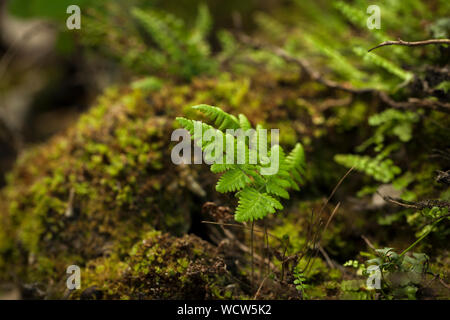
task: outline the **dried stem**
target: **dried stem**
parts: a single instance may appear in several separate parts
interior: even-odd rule
[[[439,200],[429,200],[417,202],[408,201],[397,198],[395,198],[378,193],[385,201],[407,208],[408,208],[420,210],[428,208],[429,209],[434,208],[432,207],[446,208],[450,209],[450,203],[449,201]]]
[[[254,245],[253,241],[254,235],[254,220],[252,220],[251,229],[251,278],[252,288],[254,285]]]
[[[368,50],[368,52],[370,52],[378,48],[385,46],[398,45],[412,47],[419,46],[432,45],[432,44],[436,45],[440,45],[445,44],[450,45],[450,39],[434,39],[419,41],[412,42],[404,41],[400,39],[396,40],[398,41],[387,41],[383,42],[376,46]]]
[[[253,300],[256,300],[258,297],[263,286],[265,282],[268,278],[268,276],[266,276],[262,281],[254,297],[253,296]]]

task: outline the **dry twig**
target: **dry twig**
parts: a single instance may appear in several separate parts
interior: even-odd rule
[[[386,201],[406,208],[410,208],[420,210],[428,208],[429,209],[434,208],[432,207],[446,208],[450,209],[450,203],[449,201],[441,200],[428,200],[416,202],[408,201],[397,198],[395,198],[377,193]]]
[[[391,107],[393,108],[414,110],[418,108],[425,108],[446,113],[450,113],[450,103],[446,103],[435,100],[424,99],[410,98],[406,101],[400,102],[395,101],[388,96],[385,92],[377,91],[377,93],[380,99]]]
[[[430,44],[440,45],[445,44],[450,45],[450,39],[434,39],[419,41],[412,42],[404,41],[399,38],[397,41],[387,41],[383,42],[376,46],[368,50],[368,52],[370,52],[378,48],[385,46],[398,45],[412,47],[419,46],[432,45]]]
[[[375,251],[376,249],[375,247],[368,238],[363,235],[361,235],[361,237],[370,248]]]

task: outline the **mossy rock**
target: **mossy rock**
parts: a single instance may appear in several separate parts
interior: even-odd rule
[[[98,104],[64,135],[56,137],[46,144],[23,154],[8,179],[8,184],[1,194],[2,200],[0,262],[2,278],[18,277],[21,282],[55,282],[64,277],[66,267],[71,264],[84,265],[88,260],[96,258],[111,250],[120,253],[128,249],[144,233],[155,228],[181,235],[189,229],[192,195],[183,179],[191,175],[173,169],[170,160],[169,138],[173,123],[165,117],[157,117],[143,95],[139,90],[125,92],[110,88],[99,100]]]
[[[95,299],[224,299],[242,297],[242,291],[227,269],[224,260],[219,254],[217,248],[193,235],[186,235],[178,238],[155,231],[147,234],[143,240],[134,245],[124,262],[120,261],[117,255],[90,261],[82,273],[83,277],[82,290],[75,290],[70,298]]]
[[[282,107],[296,95],[294,88],[273,89],[277,84],[277,79],[267,77],[233,79],[224,73],[217,79],[194,79],[190,85],[165,84],[158,92],[144,91],[138,88],[111,88],[98,98],[97,103],[71,128],[42,145],[29,149],[22,154],[7,178],[7,185],[0,192],[0,280],[9,281],[15,279],[21,284],[38,284],[44,286],[47,296],[62,297],[64,288],[57,285],[67,278],[66,269],[69,265],[86,266],[89,261],[113,254],[123,258],[134,244],[147,232],[158,229],[179,237],[189,231],[193,212],[201,212],[201,203],[219,198],[214,188],[216,178],[201,166],[175,166],[171,161],[171,133],[175,127],[174,120],[176,116],[189,115],[191,106],[201,103],[216,104],[233,113],[246,113],[253,122],[265,122],[269,128],[286,112]]]

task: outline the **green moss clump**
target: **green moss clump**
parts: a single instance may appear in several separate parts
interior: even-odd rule
[[[166,118],[156,116],[140,90],[126,90],[110,89],[99,99],[97,104],[72,128],[64,135],[56,137],[47,144],[29,151],[22,155],[8,179],[8,184],[2,192],[1,238],[8,239],[0,243],[0,278],[18,277],[23,283],[32,282],[55,283],[55,288],[49,288],[48,294],[59,296],[64,285],[65,269],[73,263],[82,266],[89,260],[101,256],[111,247],[120,254],[125,251],[144,233],[156,227],[177,234],[185,233],[190,225],[190,203],[189,191],[182,187],[177,171],[167,169],[171,164],[168,144],[172,125]],[[184,199],[178,203],[172,199]]]
[[[121,262],[117,256],[95,260],[90,262],[82,273],[84,281],[83,285],[84,291],[75,291],[71,298],[90,298],[99,297],[109,299],[220,299],[238,297],[243,294],[227,270],[223,259],[213,246],[193,235],[188,235],[178,238],[155,231],[147,234],[144,239],[133,246],[125,262]],[[95,297],[90,293],[95,292]],[[94,292],[91,288],[95,288]]]
[[[23,152],[8,178],[6,187],[0,192],[0,240],[0,279],[7,281],[18,278],[21,284],[34,283],[45,284],[47,297],[61,298],[65,290],[66,268],[73,264],[84,267],[92,260],[116,254],[120,262],[133,245],[147,232],[157,229],[179,236],[189,231],[192,212],[198,210],[198,199],[206,192],[209,199],[217,198],[210,176],[202,174],[199,186],[204,190],[193,190],[191,182],[199,177],[201,168],[197,166],[173,166],[170,155],[172,143],[170,137],[174,127],[173,119],[177,116],[186,115],[187,107],[200,102],[221,105],[227,110],[233,109],[247,114],[252,122],[264,122],[270,127],[277,127],[278,120],[287,113],[283,108],[284,102],[296,96],[295,87],[272,90],[278,80],[269,76],[250,78],[233,78],[225,73],[216,79],[207,78],[195,79],[189,86],[167,83],[157,92],[142,91],[138,88],[110,88],[98,98],[97,103],[71,128],[42,145]]]

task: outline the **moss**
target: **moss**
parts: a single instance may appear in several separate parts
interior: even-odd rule
[[[279,118],[286,114],[282,107],[285,100],[292,100],[296,94],[293,88],[272,89],[278,79],[267,76],[251,78],[233,78],[226,74],[214,79],[194,79],[190,86],[167,83],[157,92],[144,91],[139,88],[108,88],[98,99],[95,105],[64,133],[51,139],[46,144],[29,149],[21,155],[8,178],[7,186],[0,192],[2,210],[0,216],[0,238],[5,240],[0,243],[0,278],[8,280],[12,278],[20,279],[21,283],[52,283],[47,290],[55,297],[61,297],[64,291],[65,269],[73,263],[85,268],[91,260],[113,254],[122,257],[143,234],[155,228],[179,236],[187,232],[190,228],[191,212],[198,211],[198,191],[191,189],[192,179],[198,176],[198,167],[175,167],[170,160],[170,135],[174,127],[172,119],[186,112],[184,108],[200,102],[214,104],[248,114],[252,122],[261,121],[267,123],[268,127],[276,127]],[[202,176],[201,186],[210,195],[215,194],[210,173],[209,177]]]
[[[101,298],[114,299],[217,299],[232,298],[241,293],[226,269],[223,259],[218,254],[217,249],[195,236],[188,235],[178,238],[158,232],[150,232],[144,236],[144,240],[140,241],[134,245],[124,262],[119,261],[117,256],[91,261],[82,273],[84,281],[83,289],[95,287],[98,295],[101,291]],[[73,293],[72,298],[83,297],[83,291],[81,290]],[[224,289],[229,285],[233,285],[235,292]]]
[[[181,256],[176,251],[179,239],[169,237],[174,246],[148,249],[147,263],[141,264],[132,259],[143,249],[139,242],[156,229],[180,237],[191,229],[191,216],[198,214],[202,202],[221,200],[214,188],[216,178],[200,166],[174,166],[170,159],[170,134],[176,126],[172,120],[178,115],[191,116],[187,107],[200,103],[217,105],[233,113],[245,113],[252,123],[261,122],[268,128],[281,128],[282,145],[288,146],[298,139],[303,141],[316,139],[318,132],[340,124],[324,121],[325,117],[313,104],[298,100],[298,87],[294,85],[279,85],[281,78],[266,73],[245,77],[232,77],[226,73],[215,78],[195,78],[190,85],[177,85],[167,81],[158,92],[126,87],[107,89],[91,109],[81,117],[75,126],[44,144],[23,153],[8,178],[8,184],[0,193],[0,277],[9,280],[14,277],[22,283],[36,283],[47,284],[47,297],[62,297],[65,291],[66,267],[76,263],[88,274],[104,274],[99,277],[105,284],[103,296],[133,298],[132,285],[141,286],[135,282],[125,283],[124,273],[128,274],[127,281],[150,274],[159,275],[161,281],[171,281],[182,293],[194,280],[208,286],[201,293],[208,297],[227,298],[241,294],[221,285],[222,278],[218,280],[213,278],[192,280],[188,272],[197,257],[204,257],[205,251],[202,246],[191,245],[189,252]],[[272,233],[281,238],[286,234],[290,237],[289,255],[298,252],[305,245],[306,218],[312,209],[319,212],[322,202],[304,201],[301,207],[288,206],[286,218],[276,217],[275,226],[270,228]],[[311,160],[307,180],[325,190],[331,190],[341,176],[330,161],[315,161],[331,158],[333,144],[328,144],[330,157],[320,153]],[[331,256],[354,250],[343,238],[347,236],[343,225],[334,222],[322,239],[322,244]],[[339,276],[325,275],[326,271],[321,269],[312,279],[316,285],[323,286],[328,281],[337,281]],[[84,280],[90,287],[101,286],[93,277]],[[197,181],[203,192],[192,189],[192,179]],[[236,271],[244,280],[246,266]],[[175,297],[175,293],[163,291],[157,294]],[[143,289],[143,297],[153,297],[150,292]],[[308,92],[305,97],[313,99],[313,92]],[[293,120],[290,126],[285,121],[291,118],[302,120]],[[273,241],[272,246],[278,248],[280,244]],[[324,286],[317,295],[327,290]],[[311,192],[303,188],[303,194]],[[127,289],[119,290],[118,285]]]
[[[12,262],[10,256],[0,258],[5,271],[6,263],[23,265],[25,272],[18,275],[23,281],[46,282],[50,279],[55,280],[76,257],[77,262],[83,264],[88,260],[102,255],[103,248],[111,241],[116,247],[127,238],[137,239],[141,233],[154,227],[180,234],[189,227],[189,207],[189,197],[182,196],[187,192],[177,187],[171,193],[161,190],[161,186],[177,180],[176,173],[166,174],[163,169],[167,168],[167,147],[161,143],[170,130],[170,123],[164,118],[154,117],[151,109],[139,90],[121,92],[117,89],[110,89],[99,99],[97,104],[72,128],[64,135],[55,138],[47,144],[29,151],[21,157],[9,178],[9,183],[2,193],[8,206],[6,215],[2,216],[2,228],[11,232],[10,237],[18,252],[12,255],[18,260]],[[185,205],[179,206],[172,201],[172,197],[186,198]],[[169,212],[171,221],[168,225],[161,219],[164,212]],[[2,243],[1,253],[7,252],[11,245]],[[42,263],[42,261],[53,261],[53,263]]]

